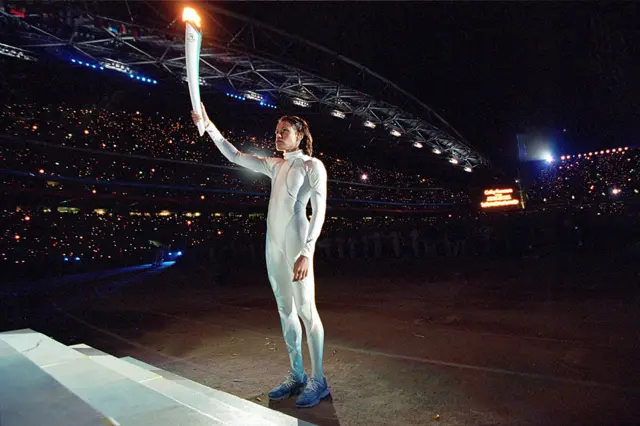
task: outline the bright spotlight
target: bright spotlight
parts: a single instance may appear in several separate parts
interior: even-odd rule
[[[469,167],[465,167],[464,170],[466,172],[471,173],[472,171],[473,170]]]
[[[437,148],[434,148],[433,150],[433,154],[434,153],[438,155],[439,155],[443,152]]]
[[[108,69],[120,72],[126,74],[132,74],[133,72],[131,68],[130,68],[125,64],[121,62],[115,60],[109,59],[105,59],[100,62],[101,66]]]
[[[554,160],[553,156],[549,153],[546,153],[544,156],[544,161],[546,161],[548,163],[552,163]]]
[[[458,161],[457,159],[452,157],[452,158],[449,159],[449,162],[453,164],[457,164],[459,163],[459,159]]]
[[[367,174],[362,174],[361,179],[364,181],[366,181],[368,178]]]
[[[263,96],[255,92],[251,91],[246,91],[244,96],[248,99],[256,101],[261,102],[264,100]]]
[[[292,103],[295,105],[306,108],[310,106],[309,102],[306,101],[306,100],[299,98],[296,97],[292,98]]]
[[[423,148],[423,144],[419,142],[414,142],[413,145],[416,148]]]
[[[24,50],[20,48],[0,43],[0,55],[3,55],[24,60],[31,61],[37,61],[37,59],[31,52]]]
[[[178,251],[177,254],[177,256],[181,256],[182,255],[182,251]]]

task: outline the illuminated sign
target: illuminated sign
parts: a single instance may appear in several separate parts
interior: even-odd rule
[[[481,202],[481,208],[489,208],[511,206],[515,206],[520,204],[520,200],[513,197],[514,190],[511,187],[506,189],[489,189],[484,191],[485,201]]]

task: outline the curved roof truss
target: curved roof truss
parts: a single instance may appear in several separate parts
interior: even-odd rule
[[[371,128],[381,126],[391,138],[418,146],[426,145],[469,171],[478,166],[490,166],[489,161],[436,112],[414,96],[368,68],[338,53],[260,22],[212,5],[199,3],[198,8],[204,18],[200,73],[202,90],[229,90],[241,93],[251,91],[284,103],[320,107],[362,120]],[[153,2],[54,2],[23,10],[22,15],[6,9],[0,12],[3,20],[2,41],[26,53],[40,49],[76,52],[99,62],[109,59],[118,62],[129,69],[184,81],[185,76],[184,35],[178,9],[171,18]]]

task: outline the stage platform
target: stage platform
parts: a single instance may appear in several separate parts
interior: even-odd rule
[[[117,358],[84,344],[67,346],[30,328],[0,333],[0,422],[2,426],[134,425],[138,426],[183,425],[228,425],[239,426],[262,425],[307,425],[311,424],[227,393],[216,390],[129,357]]]

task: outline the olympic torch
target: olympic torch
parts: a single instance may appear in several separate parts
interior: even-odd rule
[[[199,66],[202,36],[200,29],[201,21],[199,16],[193,8],[184,7],[182,19],[185,23],[185,54],[187,73],[187,79],[192,107],[193,109],[202,119],[196,124],[201,137],[204,133],[204,129],[203,112],[201,106],[199,75]]]

